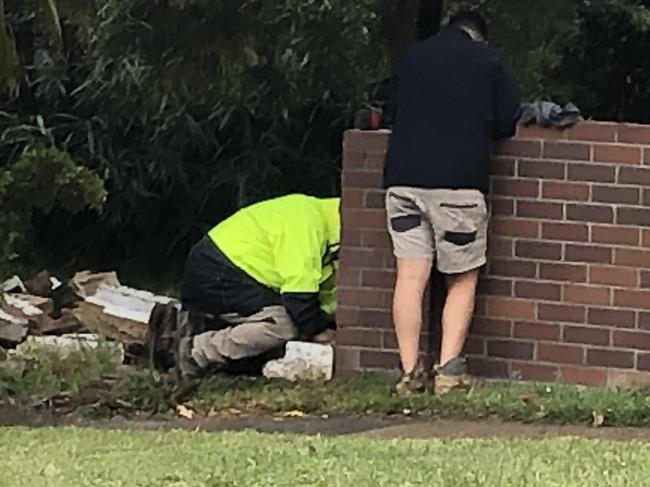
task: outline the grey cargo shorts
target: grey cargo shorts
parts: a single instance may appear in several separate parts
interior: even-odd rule
[[[394,254],[397,258],[423,258],[436,259],[438,270],[445,274],[459,274],[483,267],[487,260],[488,209],[484,195],[478,190],[425,189],[406,187],[392,187],[387,191],[386,200],[388,227],[393,244]]]

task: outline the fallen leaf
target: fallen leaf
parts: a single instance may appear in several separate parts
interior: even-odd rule
[[[593,418],[592,422],[592,426],[595,428],[602,427],[604,424],[604,415],[601,414],[596,411],[592,411],[592,418]]]
[[[177,405],[176,410],[179,416],[186,419],[191,420],[194,418],[194,412],[190,409],[183,405]]]
[[[298,418],[303,417],[305,416],[304,412],[297,410],[291,410],[293,411],[289,411],[283,414],[284,417]]]
[[[536,401],[540,397],[536,394],[531,393],[529,394],[523,394],[519,396],[519,399],[526,404],[532,403]]]

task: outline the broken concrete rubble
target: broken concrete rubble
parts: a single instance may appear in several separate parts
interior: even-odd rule
[[[77,273],[68,285],[64,285],[45,271],[24,283],[16,276],[1,285],[5,293],[0,303],[0,342],[12,349],[24,341],[28,335],[61,335],[74,332],[92,331],[99,336],[124,344],[129,356],[140,355],[144,357],[150,335],[149,324],[152,309],[157,305],[168,305],[176,303],[173,299],[121,285],[115,272],[98,273],[94,274],[88,271]]]
[[[282,378],[290,381],[303,380],[331,380],[333,371],[333,361],[334,355],[332,346],[313,343],[292,341],[287,343],[285,356],[283,358],[269,361],[264,367],[263,372],[264,376],[268,378]]]

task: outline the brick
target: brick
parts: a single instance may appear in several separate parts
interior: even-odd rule
[[[614,306],[621,307],[650,310],[650,291],[646,290],[638,290],[640,291],[623,289],[617,289],[614,293]]]
[[[384,249],[392,249],[390,237],[386,229],[379,230],[363,229],[361,232],[361,247],[367,248]]]
[[[534,352],[534,344],[530,342],[506,340],[489,340],[487,346],[487,352],[489,356],[504,358],[527,359],[532,359]]]
[[[338,286],[349,287],[356,287],[361,285],[361,270],[347,266],[345,266],[339,270],[337,278],[338,278]]]
[[[362,270],[361,285],[365,287],[373,287],[387,289],[393,289],[395,282],[395,273],[387,270]]]
[[[562,285],[550,283],[529,281],[520,281],[515,284],[515,296],[521,298],[536,299],[550,301],[561,301]]]
[[[537,160],[521,160],[518,162],[517,175],[521,177],[557,180],[564,180],[566,177],[566,163],[552,162]]]
[[[558,244],[540,241],[517,241],[515,248],[515,256],[525,258],[547,260],[560,260],[562,257],[562,246]]]
[[[514,200],[510,199],[502,198],[492,198],[489,204],[491,215],[510,216],[514,215]]]
[[[591,146],[587,144],[556,142],[545,142],[543,149],[543,157],[547,159],[572,160],[588,161],[591,157]]]
[[[563,341],[569,343],[575,343],[606,346],[610,344],[610,332],[608,329],[589,327],[565,326],[563,330]]]
[[[337,324],[342,328],[346,326],[356,326],[359,322],[359,309],[355,307],[343,306],[341,303],[343,291],[339,290],[339,301],[337,309],[336,316]]]
[[[562,379],[569,384],[592,386],[604,386],[607,382],[607,371],[603,369],[590,368],[584,367],[561,367],[560,374]]]
[[[568,178],[570,181],[605,182],[614,183],[616,180],[616,168],[611,166],[590,164],[571,164],[568,169]]]
[[[638,350],[650,350],[650,333],[625,330],[615,330],[613,336],[613,345],[617,347],[628,348]]]
[[[588,310],[587,323],[595,325],[623,328],[633,328],[635,325],[636,316],[635,312],[615,309],[597,308],[591,308]]]
[[[380,188],[383,183],[383,177],[382,173],[377,171],[357,170],[344,170],[342,177],[342,187],[353,188]]]
[[[513,282],[510,280],[487,278],[483,277],[479,282],[478,287],[478,294],[489,296],[505,296],[510,297],[513,293]]]
[[[623,164],[640,164],[642,155],[640,147],[635,147],[612,145],[595,145],[593,155],[595,162],[603,162]]]
[[[647,189],[643,189],[642,197],[641,201],[641,205],[644,206],[650,206],[650,189],[646,188]]]
[[[567,207],[567,220],[588,222],[609,223],[614,223],[614,212],[612,207],[596,205],[576,204],[569,204]]]
[[[527,197],[537,197],[539,194],[539,189],[540,183],[536,180],[527,180],[508,178],[493,178],[492,183],[493,193],[502,196]]]
[[[512,333],[512,322],[508,320],[488,318],[474,318],[471,329],[473,334],[481,336],[496,337],[511,337]]]
[[[637,205],[640,201],[640,194],[641,192],[639,188],[635,188],[614,186],[593,186],[592,191],[592,201],[596,202],[618,204],[624,204]]]
[[[565,183],[561,182],[545,181],[542,187],[542,196],[546,199],[550,199],[576,201],[586,201],[589,197],[589,188],[587,184],[573,183]]]
[[[621,225],[633,225],[646,226],[650,225],[650,208],[634,208],[618,207],[616,213],[616,222]]]
[[[566,322],[577,323],[585,323],[586,311],[584,307],[578,306],[554,304],[548,304],[540,303],[538,307],[538,318],[543,321],[568,323]]]
[[[385,161],[386,151],[382,149],[383,150],[370,150],[366,151],[364,163],[364,168],[369,169],[379,170],[383,170],[384,165]]]
[[[647,149],[644,149],[643,161],[645,165],[650,165],[650,148],[645,148]]]
[[[650,168],[621,167],[619,172],[618,183],[623,184],[646,186],[650,185]]]
[[[542,225],[542,238],[548,240],[556,240],[580,242],[585,242],[589,240],[589,229],[586,224],[574,223],[560,223],[544,222]]]
[[[519,237],[537,237],[539,232],[539,225],[536,221],[513,218],[494,218],[490,225],[490,231],[493,235]]]
[[[612,263],[613,253],[611,248],[595,246],[585,246],[569,244],[565,249],[565,260],[572,262],[584,262],[606,264]]]
[[[620,142],[637,144],[650,145],[650,128],[645,125],[621,124],[618,128],[618,141]]]
[[[583,122],[572,127],[567,130],[567,137],[571,140],[575,140],[601,142],[614,142],[616,139],[618,124],[608,123]]]
[[[342,207],[347,208],[362,208],[364,200],[364,190],[356,188],[351,188],[344,187],[342,190],[342,195],[341,199]]]
[[[364,201],[364,208],[374,208],[385,209],[385,192],[378,190],[365,190]]]
[[[489,264],[489,270],[491,275],[505,277],[511,277],[534,278],[537,274],[537,268],[536,263],[517,260],[494,259]]]
[[[552,341],[559,341],[561,329],[559,325],[540,322],[518,322],[514,324],[513,336],[516,338]]]
[[[384,259],[388,251],[374,248],[347,248],[343,247],[340,252],[340,261],[345,264],[357,268],[383,268]]]
[[[646,312],[639,312],[638,319],[638,328],[641,329],[646,330],[650,330],[650,313]]]
[[[563,205],[558,203],[553,203],[534,201],[517,201],[516,208],[516,215],[519,217],[524,217],[544,219],[550,219],[561,220],[563,217]]]
[[[615,252],[614,261],[616,265],[636,267],[646,268],[650,268],[650,250],[622,249],[618,248]]]
[[[509,238],[504,238],[496,236],[490,236],[488,240],[488,251],[490,257],[512,257],[514,254],[513,250],[514,246],[513,240]]]
[[[608,387],[633,388],[647,387],[650,386],[650,374],[639,372],[628,372],[616,370],[610,370],[609,372]]]
[[[616,286],[623,286],[632,287],[636,286],[637,280],[637,270],[623,268],[612,266],[592,266],[589,271],[589,282],[593,284],[600,284]]]
[[[391,312],[389,309],[385,310],[377,310],[361,309],[359,312],[358,323],[360,327],[373,328],[393,329],[393,322]]]
[[[637,364],[637,368],[640,370],[646,371],[650,371],[650,354],[644,353],[645,354],[640,354],[638,355]]]
[[[645,229],[643,230],[642,231],[642,246],[650,248],[650,229]]]
[[[398,369],[400,366],[400,362],[398,353],[394,352],[375,351],[361,350],[360,355],[360,367],[363,369]]]
[[[581,304],[606,305],[609,305],[611,300],[611,293],[610,288],[606,287],[582,286],[584,285],[569,284],[571,285],[565,285],[564,294],[564,300],[567,302]]]
[[[392,291],[387,291],[375,289],[356,289],[357,298],[357,302],[360,307],[365,308],[381,310],[386,310],[391,308],[392,300]]]
[[[516,173],[516,163],[515,159],[510,158],[498,157],[494,157],[491,162],[490,174],[494,175],[503,176],[514,176]]]
[[[477,355],[485,355],[486,343],[484,339],[471,336],[466,340],[464,345],[463,352],[464,354]]]
[[[520,124],[517,128],[516,139],[540,139],[545,140],[566,139],[567,135],[565,130],[554,128],[548,128],[532,125],[525,126]]]
[[[370,348],[382,348],[382,334],[381,330],[375,329],[363,329],[345,327],[337,331],[336,336],[336,345]]]
[[[383,150],[387,147],[388,141],[389,133],[384,131],[373,131],[347,130],[344,135],[344,151],[379,151]]]
[[[363,169],[365,166],[365,161],[366,155],[365,151],[361,150],[346,150],[343,155],[343,163],[346,168],[355,169]]]
[[[509,366],[507,362],[499,360],[487,358],[475,357],[470,356],[468,359],[468,371],[472,374],[478,376],[494,378],[505,378],[509,377]]]
[[[646,289],[646,290],[650,289],[650,271],[641,271],[640,273],[639,286],[642,289]]]
[[[630,368],[634,367],[634,353],[632,352],[606,349],[588,349],[586,359],[587,365],[607,367],[626,368]]]
[[[544,362],[548,362],[560,364],[582,364],[584,359],[584,348],[577,346],[543,343],[538,343],[537,348],[537,360]]]
[[[591,229],[591,241],[597,243],[628,245],[638,246],[640,239],[640,229],[636,228],[627,228],[619,226],[593,226]]]
[[[347,225],[342,226],[341,240],[343,248],[348,248],[361,247],[361,230]]]
[[[336,375],[339,375],[344,372],[357,371],[360,369],[360,351],[355,349],[351,349],[338,346],[335,349],[335,358],[334,362]]]
[[[341,212],[342,216],[343,227],[361,228],[382,229],[386,228],[386,216],[385,211],[377,209],[353,209],[343,208]]]
[[[535,303],[530,301],[510,299],[501,297],[489,297],[487,300],[487,311],[490,317],[501,318],[509,318],[526,320],[527,319],[535,319]]]
[[[515,362],[511,364],[512,372],[512,377],[518,380],[524,380],[546,382],[552,382],[558,379],[559,369],[557,366],[545,365],[521,362]]]
[[[587,267],[583,265],[561,264],[541,263],[539,271],[539,278],[544,279],[559,281],[582,282],[586,282],[587,278]]]
[[[540,157],[541,153],[541,142],[537,141],[529,141],[510,139],[499,144],[496,151],[497,155],[503,155],[525,157]]]
[[[342,287],[338,289],[337,296],[337,302],[338,306],[343,306],[347,308],[352,307],[358,307],[358,303],[357,292],[356,288],[342,288]]]

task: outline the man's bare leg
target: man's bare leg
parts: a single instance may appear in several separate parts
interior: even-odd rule
[[[420,332],[422,327],[422,318],[423,298],[430,275],[432,266],[432,259],[407,259],[397,258],[397,274],[393,304],[393,316],[400,352],[402,366],[405,373],[409,373],[413,371],[418,361]]]
[[[460,274],[447,276],[447,283],[448,291],[442,317],[442,338],[440,360],[440,365],[444,365],[451,360],[461,355],[468,333],[474,311],[476,291],[479,269]]]

